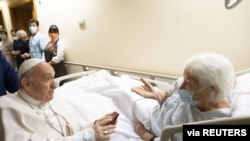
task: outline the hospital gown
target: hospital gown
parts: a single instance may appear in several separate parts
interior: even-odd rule
[[[151,126],[153,133],[160,137],[163,128],[174,125],[184,124],[185,123],[198,121],[214,119],[218,118],[229,117],[230,112],[232,108],[223,108],[210,111],[203,112],[196,108],[196,107],[183,102],[181,102],[181,100],[177,91],[178,87],[179,86],[175,86],[175,90],[169,91],[172,93],[171,97],[167,98],[162,105],[158,105],[154,108],[153,113],[151,117]],[[182,141],[182,133],[181,135],[180,133],[175,135],[175,140]]]

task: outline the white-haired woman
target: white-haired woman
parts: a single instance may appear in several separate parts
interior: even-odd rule
[[[17,41],[15,43],[14,47],[14,51],[11,53],[16,56],[16,63],[18,69],[20,66],[25,60],[30,58],[28,54],[29,54],[29,39],[27,35],[27,32],[23,30],[18,30],[16,34],[17,34]]]
[[[156,91],[153,88],[150,84],[142,79],[142,81],[145,85],[138,87],[132,88],[132,91],[146,98],[156,99],[160,105],[154,109],[150,122],[151,129],[146,129],[144,125],[140,122],[136,123],[135,129],[137,133],[140,137],[146,141],[152,141],[156,140],[160,136],[161,132],[165,127],[175,125],[204,120],[226,117],[228,117],[231,110],[230,102],[228,98],[230,93],[233,88],[235,80],[235,74],[233,66],[231,62],[226,58],[218,54],[210,53],[205,53],[193,57],[187,60],[183,74],[183,78],[175,83],[176,87],[166,92]],[[179,135],[175,135],[175,140],[182,140],[181,134],[177,134]]]

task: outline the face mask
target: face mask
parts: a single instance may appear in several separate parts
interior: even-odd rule
[[[36,27],[32,26],[29,26],[29,30],[31,34],[35,34],[37,31]]]
[[[0,37],[2,40],[6,39],[6,35],[0,35]]]
[[[179,95],[182,101],[183,102],[187,103],[191,105],[197,105],[198,104],[206,98],[207,97],[205,97],[198,101],[193,100],[193,94],[196,93],[201,90],[205,88],[203,88],[195,92],[187,90],[178,90]]]
[[[58,34],[54,33],[50,33],[49,36],[50,36],[52,40],[54,40],[58,38]]]

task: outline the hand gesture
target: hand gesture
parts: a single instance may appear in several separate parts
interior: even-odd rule
[[[114,122],[115,124],[110,124],[113,120],[113,115],[112,117],[113,112],[111,113],[109,113],[101,118],[97,120],[96,121],[93,127],[94,129],[95,137],[96,141],[105,141],[110,139],[110,134],[112,134],[116,131],[114,129],[116,128],[116,122]]]
[[[20,55],[20,56],[25,59],[28,58],[29,58],[29,53],[26,53],[26,52]]]
[[[136,87],[132,87],[131,90],[131,91],[136,93],[136,94],[140,95],[145,98],[148,98],[157,100],[159,104],[163,104],[161,103],[169,96],[171,96],[167,93],[169,92],[163,92],[155,89],[150,83],[146,81],[142,78],[141,79],[141,80],[144,85]]]
[[[141,80],[144,85],[142,85],[137,87],[133,87],[132,86],[131,91],[136,93],[136,94],[140,95],[145,98],[156,99],[156,93],[157,93],[154,89],[154,88],[150,83],[146,81],[142,78],[141,79]]]

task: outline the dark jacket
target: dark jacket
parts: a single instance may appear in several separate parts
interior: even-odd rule
[[[6,90],[11,93],[13,93],[17,91],[18,89],[18,85],[19,81],[18,76],[18,72],[10,65],[2,54],[1,50],[0,52],[0,96],[2,96],[6,94]]]
[[[14,49],[15,51],[19,51],[22,53],[19,55],[16,56],[16,62],[17,68],[18,70],[20,66],[25,60],[25,59],[21,57],[21,54],[25,53],[25,52],[28,53],[29,53],[29,40],[24,41],[20,39],[19,39],[15,41],[14,44]]]

